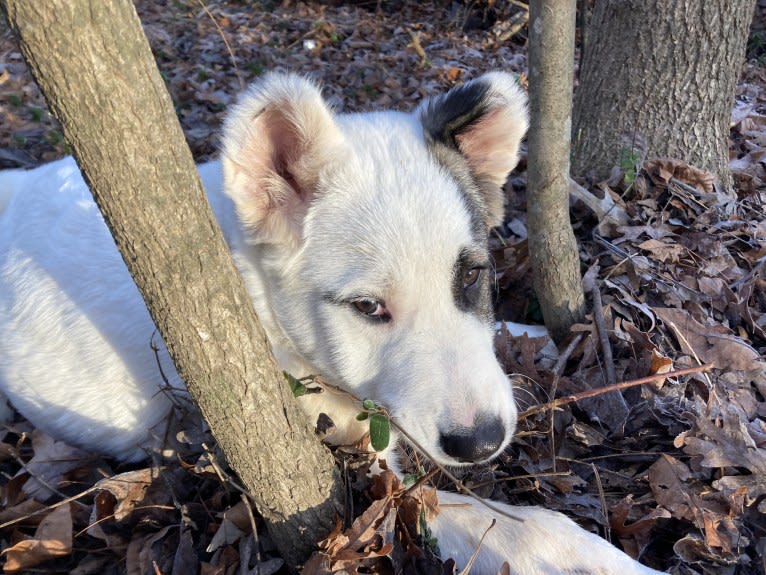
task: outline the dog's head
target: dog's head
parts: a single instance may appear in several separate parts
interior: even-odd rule
[[[258,248],[265,297],[283,336],[322,376],[360,397],[375,399],[388,408],[402,426],[440,462],[448,464],[480,462],[497,455],[508,443],[515,428],[516,414],[511,385],[494,357],[491,301],[492,263],[486,246],[489,228],[503,221],[502,184],[517,161],[518,147],[527,127],[526,96],[508,74],[491,73],[423,103],[412,113],[384,112],[336,116],[313,84],[296,76],[272,74],[255,84],[226,120],[223,155],[226,192],[233,198],[250,243]]]

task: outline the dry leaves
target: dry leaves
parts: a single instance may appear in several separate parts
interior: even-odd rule
[[[512,449],[489,467],[460,473],[463,481],[484,495],[511,503],[544,505],[576,517],[584,526],[600,530],[631,554],[674,574],[712,573],[763,574],[766,551],[766,372],[763,364],[766,353],[766,75],[761,67],[748,66],[732,114],[731,169],[736,183],[737,201],[715,189],[709,174],[674,159],[645,162],[630,188],[599,183],[596,190],[576,190],[592,206],[575,213],[583,263],[594,270],[618,380],[628,380],[712,361],[719,367],[711,374],[678,378],[532,415],[525,419]],[[425,96],[494,68],[523,72],[527,63],[520,43],[510,40],[526,15],[517,2],[494,2],[497,19],[484,30],[461,30],[464,18],[447,3],[402,3],[397,10],[368,10],[358,3],[282,2],[268,12],[240,2],[215,2],[207,6],[236,52],[237,72],[211,17],[195,2],[160,3],[140,1],[136,4],[195,157],[201,161],[216,153],[219,122],[241,86],[267,69],[291,69],[319,79],[333,105],[348,110],[390,106],[411,108]],[[75,574],[149,573],[221,575],[276,572],[281,564],[259,520],[255,534],[237,490],[219,476],[206,458],[163,468],[124,468],[115,473],[105,461],[78,454],[22,426],[0,436],[0,463],[7,479],[0,480],[0,538],[6,573],[41,566]],[[390,477],[375,488],[371,507],[355,481],[358,517],[327,539],[315,559],[317,572],[343,568],[349,573],[399,568],[405,573],[454,573],[454,565],[436,563],[425,544],[416,540],[422,509],[437,510],[427,491],[412,498]],[[604,385],[606,378],[600,339],[591,319],[574,330],[578,338],[556,356],[544,338],[513,338],[501,330],[497,336],[498,354],[509,371],[519,373],[517,395],[522,408]],[[0,22],[0,166],[28,166],[66,154],[66,147],[5,26]],[[509,220],[491,242],[498,273],[498,318],[519,321],[541,320],[529,290],[530,273],[524,210],[525,158],[509,187]],[[76,502],[50,508],[45,504],[80,495]]]
[[[72,551],[73,536],[72,529],[72,519],[69,505],[63,505],[50,511],[40,523],[35,532],[33,537],[29,538],[19,536],[20,540],[14,543],[1,553],[5,558],[4,573],[16,573],[24,569],[29,569],[54,558],[69,555]]]
[[[425,573],[424,569],[432,569],[434,573],[442,573],[438,562],[427,563],[432,556],[423,542],[422,526],[439,514],[435,489],[419,486],[408,491],[391,470],[386,470],[373,477],[370,491],[373,501],[348,529],[343,530],[340,523],[327,539],[319,543],[319,550],[306,565],[304,571],[310,575],[328,575],[341,571],[353,575],[370,572],[385,572],[389,569],[403,573]],[[396,545],[398,552],[393,553]]]

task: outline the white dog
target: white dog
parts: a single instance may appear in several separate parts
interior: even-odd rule
[[[313,84],[297,76],[270,74],[253,86],[227,117],[221,161],[200,166],[200,175],[281,367],[299,378],[314,373],[360,397],[378,400],[440,464],[459,465],[487,461],[507,447],[517,422],[511,384],[494,357],[490,286],[493,274],[487,247],[488,229],[502,221],[502,184],[517,161],[518,147],[527,127],[526,97],[509,75],[493,72],[422,104],[412,113],[334,114]],[[0,389],[31,422],[54,437],[126,460],[141,459],[160,436],[171,407],[150,343],[156,330],[72,159],[65,159],[28,172],[8,171],[0,175]],[[540,508],[505,508],[524,522],[498,516],[471,573],[493,575],[506,560],[514,573],[533,575],[561,573],[654,573],[560,514]],[[443,554],[464,566],[493,517],[492,511],[459,494],[439,493],[440,503],[464,503],[443,508],[431,527]],[[359,408],[341,396],[324,393],[299,399],[311,418],[326,412],[339,430],[331,439],[339,443],[359,440],[366,428],[355,419]],[[162,346],[158,357],[173,387],[183,388]],[[397,454],[388,451],[381,456],[394,465]]]

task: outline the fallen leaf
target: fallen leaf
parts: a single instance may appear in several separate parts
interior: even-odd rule
[[[72,519],[69,505],[61,505],[50,512],[40,523],[33,538],[23,540],[8,548],[2,552],[6,560],[4,572],[13,573],[36,566],[51,559],[69,555],[72,551]]]

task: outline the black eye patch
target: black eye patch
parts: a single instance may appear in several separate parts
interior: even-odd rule
[[[483,317],[491,317],[489,276],[491,272],[491,268],[485,259],[478,257],[467,250],[463,250],[456,261],[453,273],[453,280],[452,291],[456,307],[462,311],[474,313]]]

